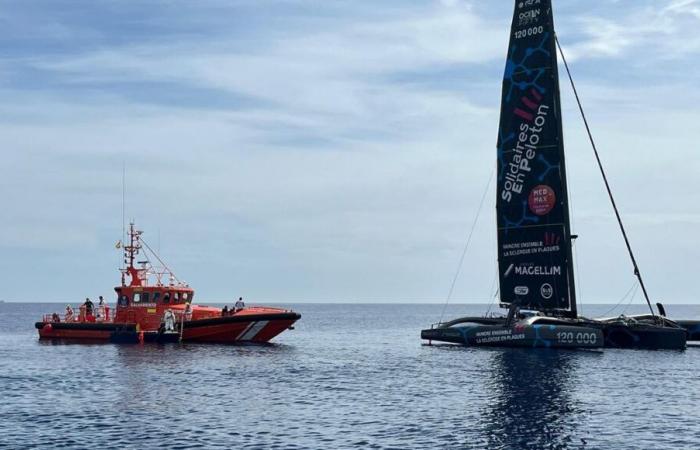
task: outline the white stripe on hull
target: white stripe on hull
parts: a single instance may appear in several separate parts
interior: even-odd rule
[[[247,332],[249,331],[249,329],[257,322],[251,322],[236,338],[236,340],[240,340],[243,335]]]
[[[270,321],[260,321],[258,322],[254,322],[248,331],[242,336],[241,340],[252,340]]]

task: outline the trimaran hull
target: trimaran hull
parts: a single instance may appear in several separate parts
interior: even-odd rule
[[[450,327],[426,329],[421,332],[422,339],[446,342],[468,346],[500,347],[555,348],[597,348],[602,346],[604,338],[601,330],[584,326],[554,325],[546,324],[538,325],[516,324],[512,326],[505,326],[505,320],[503,324],[481,324],[473,322],[466,322]]]
[[[687,321],[690,329],[667,326],[650,325],[642,322],[634,323],[627,322],[581,319],[557,319],[549,324],[525,323],[517,322],[512,325],[506,325],[506,318],[463,317],[422,331],[421,338],[430,341],[445,342],[468,346],[535,347],[558,348],[601,348],[660,349],[685,349],[687,339],[700,339],[700,321]]]
[[[700,341],[700,320],[678,320],[677,322],[679,326],[680,326],[686,330],[688,335],[687,339],[690,341]]]

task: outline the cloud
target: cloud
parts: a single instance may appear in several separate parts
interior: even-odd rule
[[[255,48],[241,50],[227,37],[205,42],[146,43],[98,50],[76,55],[61,55],[57,57],[26,61],[31,67],[51,73],[67,84],[105,83],[125,81],[138,82],[170,81],[254,98],[266,105],[274,105],[305,113],[366,114],[374,104],[366,104],[368,98],[376,98],[385,84],[373,78],[408,71],[413,73],[461,63],[476,63],[495,59],[504,37],[464,8],[445,8],[435,7],[419,15],[414,12],[374,23],[366,22],[342,21],[332,30],[311,30],[292,36],[267,38],[255,43]]]
[[[697,0],[675,0],[670,3],[663,11],[664,13],[679,14],[688,14],[700,19],[700,2]]]
[[[436,300],[444,298],[494,160],[500,86],[512,6],[449,1],[419,4],[248,2],[167,3],[133,8],[94,4],[55,9],[49,2],[32,15],[19,8],[4,12],[0,22],[16,30],[32,23],[32,38],[15,33],[1,60],[0,142],[8,169],[0,184],[8,217],[0,226],[3,252],[55,278],[50,292],[6,261],[2,268],[11,280],[0,296],[28,299],[75,295],[75,283],[60,276],[67,267],[86,275],[84,290],[102,291],[117,279],[113,243],[121,234],[121,168],[127,163],[127,217],[135,217],[151,243],[161,240],[164,258],[208,300],[229,298],[231,286],[261,300]],[[691,105],[699,92],[674,64],[684,65],[689,43],[668,62],[668,52],[687,31],[694,2],[669,2],[661,12],[584,8],[581,15],[561,14],[562,41],[572,54],[581,89],[632,229],[641,228],[640,241],[656,247],[654,216],[679,213],[674,223],[678,236],[694,236],[681,207],[696,200],[687,183],[672,184],[674,178],[691,178],[693,143],[687,131],[696,119]],[[622,271],[611,262],[604,273],[597,270],[598,251],[616,230],[605,223],[607,200],[593,185],[598,179],[571,103],[565,99],[567,151],[587,279],[611,281],[593,285],[629,286],[613,277]],[[490,298],[495,262],[493,196],[488,196],[455,298]],[[639,50],[651,43],[650,34],[657,39],[642,77],[620,80]],[[679,199],[665,203],[659,189],[649,189],[643,200],[637,193],[649,176]],[[661,60],[678,75],[671,78],[652,69]],[[657,151],[670,141],[679,153]],[[653,76],[658,88],[649,89],[647,75]],[[648,160],[670,169],[661,174]]]
[[[698,25],[688,21],[690,14],[697,20],[700,9],[696,0],[683,1],[666,1],[666,6],[659,8],[658,3],[639,2],[636,8],[627,8],[624,13],[612,19],[598,15],[583,15],[575,19],[566,21],[561,34],[565,36],[570,34],[574,36],[565,46],[567,58],[573,61],[580,58],[618,58],[626,53],[634,54],[642,59],[673,59],[683,58],[700,50],[700,42],[695,33],[688,32]],[[572,28],[575,30],[572,34],[567,31]]]

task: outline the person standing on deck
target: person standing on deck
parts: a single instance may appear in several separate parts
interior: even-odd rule
[[[167,309],[164,316],[165,330],[168,331],[174,331],[175,329],[175,325],[176,319],[174,314],[172,310],[171,309]]]
[[[190,303],[187,303],[184,312],[184,316],[186,321],[188,321],[192,320],[192,308]]]
[[[105,318],[106,314],[105,313],[105,304],[104,300],[102,296],[99,296],[99,300],[98,303],[96,316],[98,322],[102,322]]]
[[[226,305],[225,305],[222,310],[221,313],[222,317],[228,316],[229,314],[228,306]]]
[[[85,308],[85,312],[86,316],[91,316],[93,312],[94,305],[92,301],[88,298],[87,297],[84,304]]]
[[[234,309],[236,312],[241,310],[245,308],[245,305],[243,300],[240,296],[238,300],[235,304]]]

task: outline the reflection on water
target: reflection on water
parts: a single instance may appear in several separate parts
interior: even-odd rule
[[[578,429],[578,424],[585,420],[586,411],[575,401],[574,394],[578,384],[577,366],[588,359],[597,357],[600,353],[594,352],[548,349],[504,349],[494,350],[492,364],[493,376],[488,384],[493,394],[493,401],[487,404],[483,414],[489,430],[489,448],[563,448],[573,445],[580,446],[586,443],[585,432]]]

